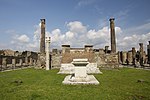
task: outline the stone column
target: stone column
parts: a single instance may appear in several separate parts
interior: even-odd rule
[[[25,65],[28,65],[28,57],[25,57]]]
[[[136,52],[135,47],[132,47],[132,61],[133,65],[135,65],[136,59]]]
[[[50,45],[50,37],[46,37],[46,70],[49,70],[50,66],[50,62],[49,64],[50,60],[50,53],[49,55],[50,49],[49,51]]]
[[[146,52],[144,50],[143,55],[143,64],[146,64],[146,60],[147,60],[146,56]]]
[[[128,51],[127,56],[127,61],[129,62],[126,62],[130,65],[132,65],[132,59],[133,61],[132,55],[132,51]]]
[[[125,51],[123,52],[122,53],[122,64],[127,64],[127,52]]]
[[[5,69],[7,66],[7,58],[2,58],[2,67]]]
[[[110,18],[109,22],[110,20],[110,29],[111,43],[111,53],[116,53],[116,43],[115,30],[114,20],[116,20],[114,18]]]
[[[23,60],[21,58],[19,61],[19,64],[22,68],[23,62]]]
[[[147,63],[150,64],[150,42],[149,40],[149,45],[147,45],[147,51],[148,59]]]
[[[15,69],[16,65],[16,59],[14,57],[12,60],[12,69]]]
[[[109,46],[105,46],[105,53],[109,52],[108,51]]]
[[[143,63],[143,43],[139,43],[140,49],[139,48],[140,54],[139,58],[140,56],[140,64],[142,67]]]
[[[41,19],[41,33],[40,46],[40,51],[41,53],[45,53],[45,19]]]
[[[118,51],[118,61],[120,65],[121,63],[121,54],[120,53],[122,52]]]
[[[33,60],[30,56],[30,66],[34,65],[33,64]]]
[[[0,56],[0,69],[1,67],[0,71],[2,71],[2,56]]]

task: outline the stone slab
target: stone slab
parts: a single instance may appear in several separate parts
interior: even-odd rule
[[[97,79],[92,75],[88,75],[87,78],[80,78],[74,79],[73,75],[68,75],[68,77],[67,75],[62,83],[68,85],[81,85],[79,84],[87,85],[85,84],[89,85],[93,84],[94,85],[99,85],[99,83]]]

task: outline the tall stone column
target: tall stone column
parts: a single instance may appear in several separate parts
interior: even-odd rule
[[[149,45],[147,45],[147,51],[148,59],[147,63],[150,64],[150,42],[149,40]]]
[[[40,46],[40,51],[41,53],[45,53],[45,19],[41,19],[41,33]]]
[[[110,23],[110,29],[111,43],[111,53],[116,53],[116,43],[115,30],[114,20],[116,19],[112,18],[111,18],[109,19]]]
[[[132,61],[133,65],[135,65],[136,59],[136,52],[135,47],[132,47]]]
[[[140,49],[139,48],[140,53],[140,57],[139,55],[140,61],[140,65],[143,65],[143,43],[139,43]]]
[[[50,55],[49,51],[50,53],[49,47],[50,49],[50,37],[46,37],[46,70],[49,70],[50,66],[50,62],[49,64],[50,60]]]

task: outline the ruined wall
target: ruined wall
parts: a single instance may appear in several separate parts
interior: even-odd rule
[[[62,53],[57,54],[56,51],[58,50],[53,50],[52,53],[52,66],[53,68],[57,67],[57,68],[61,66],[61,64],[65,64],[70,63],[74,60],[72,59],[76,59],[87,58],[90,63],[97,63],[98,67],[113,67],[111,68],[119,67],[118,58],[118,54],[116,53],[111,53],[113,54],[105,52],[105,50],[101,49],[97,49],[97,50],[95,49],[93,50],[91,45],[89,49],[89,46],[85,46],[85,48],[70,48],[70,46],[68,45],[64,45],[62,46],[66,46],[62,48]]]
[[[4,53],[3,52],[0,56],[0,71],[8,70],[12,70],[13,69],[25,67],[30,66],[36,65],[37,61],[37,57],[38,57],[36,52],[32,52],[28,51],[20,52],[17,51],[17,54],[15,54],[15,51],[13,56],[10,56],[9,53],[7,53],[8,55],[7,55]]]
[[[51,67],[54,68],[60,68],[61,66],[61,62],[62,56],[59,54],[52,54],[51,57]]]

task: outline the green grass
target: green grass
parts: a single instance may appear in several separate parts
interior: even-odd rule
[[[29,69],[26,69],[7,72],[0,72],[0,100],[80,100],[131,100],[146,100],[150,99],[150,71],[133,69],[123,68],[124,69],[102,70],[103,74],[93,75],[100,81],[100,85],[63,85],[62,82],[66,75],[59,75],[57,74],[58,70],[48,70],[50,71],[42,70],[31,69],[33,68]],[[13,82],[16,80],[20,80],[23,82],[21,83],[17,83]],[[146,81],[144,82],[138,82],[136,81],[140,79],[142,79]]]

